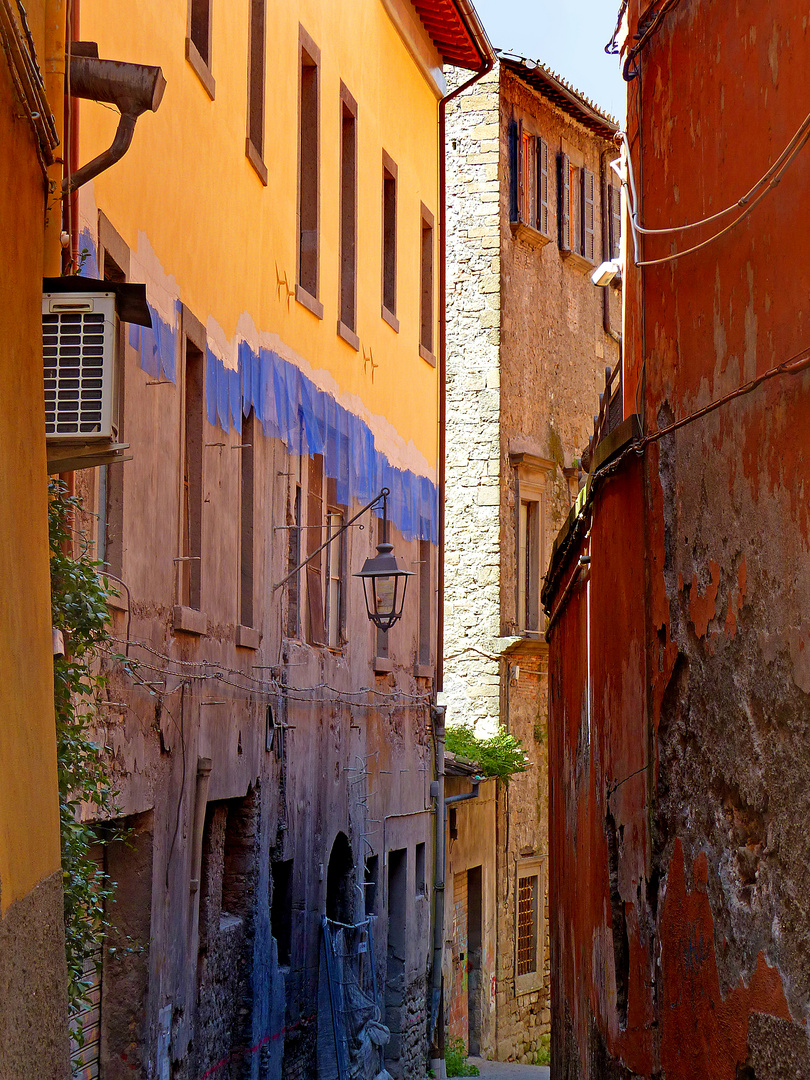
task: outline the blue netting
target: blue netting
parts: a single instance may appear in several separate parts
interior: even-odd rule
[[[291,454],[323,454],[325,475],[336,482],[337,501],[344,505],[369,502],[384,486],[389,487],[388,515],[405,540],[422,539],[437,543],[438,503],[436,485],[428,478],[393,466],[375,445],[373,433],[365,422],[340,405],[331,394],[317,388],[297,367],[269,349],[254,350],[243,340],[238,345],[238,369],[231,369],[209,348],[206,353],[206,411],[209,422],[227,432],[232,427],[241,434],[243,417],[253,408],[266,436],[281,439]],[[177,330],[179,315],[172,327],[149,305],[153,329],[129,324],[129,345],[138,352],[141,367],[153,378],[166,378],[176,383]],[[91,253],[85,264],[85,272],[93,269],[97,277],[96,246],[87,229],[82,231],[80,244]]]

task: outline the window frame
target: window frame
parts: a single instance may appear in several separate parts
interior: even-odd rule
[[[255,628],[256,616],[256,549],[256,515],[255,511],[256,491],[256,436],[259,425],[252,407],[247,416],[243,418],[241,440],[239,452],[240,468],[240,522],[238,598],[239,604],[239,626],[246,628]]]
[[[420,203],[420,293],[419,356],[432,366],[436,367],[435,344],[436,335],[435,318],[436,311],[435,298],[435,270],[436,266],[435,249],[435,219],[433,214],[424,203]]]
[[[187,32],[185,42],[185,51],[186,59],[196,74],[212,101],[215,99],[216,84],[212,72],[211,54],[212,50],[212,25],[213,19],[212,0],[188,0],[187,19]],[[205,56],[200,49],[200,42],[195,30],[196,16],[195,12],[205,8],[206,31]]]
[[[180,485],[178,602],[181,607],[197,612],[203,612],[203,576],[202,572],[204,529],[205,456],[203,451],[205,439],[205,388],[207,337],[204,326],[183,303],[181,308],[182,385],[181,464],[179,479]],[[191,444],[189,431],[191,417],[189,397],[190,389],[194,390],[195,421],[198,425],[191,438],[199,441],[199,446]],[[194,388],[192,388],[189,372],[189,344],[195,350]],[[195,467],[193,494],[191,471],[193,463]],[[194,494],[195,506],[190,503]]]
[[[597,261],[597,207],[598,187],[595,173],[585,165],[581,155],[564,148],[558,156],[558,244],[561,256],[585,271],[592,269]]]
[[[319,319],[323,319],[323,305],[319,299],[320,273],[320,171],[321,161],[320,138],[321,87],[320,50],[305,29],[299,25],[298,74],[298,146],[297,169],[297,231],[295,296],[297,301]],[[314,71],[313,99],[311,103],[314,122],[311,138],[312,162],[305,158],[305,105],[304,70],[310,68]],[[306,233],[312,233],[312,266],[306,269],[306,283],[302,278],[304,271],[304,238]],[[307,223],[313,228],[304,229],[304,201],[310,195],[313,206],[307,208]],[[305,191],[304,177],[312,185],[313,191]]]
[[[396,314],[397,308],[397,253],[398,199],[398,168],[392,157],[383,148],[382,153],[382,223],[381,270],[381,316],[398,334],[400,325]],[[392,221],[388,222],[386,190],[386,184],[390,184],[393,192],[391,214]],[[391,279],[390,290],[387,288],[389,273]],[[392,304],[385,303],[390,299]]]
[[[339,198],[339,244],[338,289],[339,316],[337,323],[337,334],[358,352],[360,345],[357,329],[358,240],[357,234],[358,220],[358,104],[342,80],[340,86],[340,169]],[[346,159],[346,120],[351,120],[352,142],[351,176],[347,176],[348,163]],[[351,206],[346,205],[347,193],[351,198]],[[345,307],[348,296],[350,311]]]
[[[540,135],[525,126],[521,118],[510,122],[510,162],[511,178],[510,225],[514,237],[519,237],[537,246],[542,246],[550,241],[550,219],[549,189],[550,177],[548,166],[549,154],[547,141]]]
[[[532,992],[543,986],[545,975],[546,927],[545,913],[546,877],[546,861],[542,856],[519,860],[515,868],[514,922],[514,972],[515,992],[518,995]],[[534,969],[518,974],[520,937],[519,931],[520,907],[520,881],[529,879],[536,880],[536,890],[534,898],[535,918],[533,952]]]
[[[268,173],[264,158],[266,65],[267,0],[249,0],[248,43],[248,64],[246,124],[246,141],[245,154],[265,187],[268,182]],[[260,24],[261,40],[256,50],[257,24]],[[257,143],[253,122],[257,122],[260,137]]]
[[[547,490],[548,481],[554,470],[554,463],[525,453],[510,454],[510,463],[514,471],[515,501],[515,541],[514,545],[515,571],[515,606],[512,624],[518,636],[542,641],[545,631],[545,620],[540,597],[547,567],[547,539],[548,523]],[[534,528],[534,554],[529,548],[530,535],[528,531],[529,519],[528,510],[524,527],[523,504],[536,505]],[[533,597],[536,616],[536,627],[528,626],[527,605]]]
[[[324,621],[327,647],[336,651],[342,650],[345,644],[347,577],[346,573],[348,562],[348,529],[340,533],[346,521],[347,507],[338,505],[336,495],[336,481],[327,478],[326,483],[325,518],[326,538],[329,542],[325,549],[324,592]],[[337,582],[337,613],[335,616],[333,593],[333,582]],[[333,532],[332,518],[340,518]],[[333,573],[335,557],[338,565],[337,576]],[[337,622],[333,624],[335,617]]]

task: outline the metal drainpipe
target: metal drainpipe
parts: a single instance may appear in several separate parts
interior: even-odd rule
[[[600,155],[600,181],[603,204],[602,223],[602,229],[603,251],[612,257],[609,246],[610,228],[609,222],[610,214],[610,207],[604,207],[605,197],[608,193],[608,173],[605,159],[608,154],[613,154],[614,150],[604,150]],[[613,329],[610,314],[610,294],[611,284],[603,287],[603,328],[605,332],[619,347],[619,364],[621,364],[622,340],[621,334]]]
[[[435,821],[434,922],[434,946],[432,971],[430,1013],[431,1068],[436,1078],[445,1076],[442,1032],[436,1033],[440,1010],[442,983],[442,972],[444,921],[446,850],[445,819],[444,807],[445,803],[445,706],[435,706],[431,712],[434,729],[437,779],[431,787],[436,806]]]

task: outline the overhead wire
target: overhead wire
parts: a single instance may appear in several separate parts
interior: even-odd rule
[[[638,217],[638,197],[628,138],[625,132],[618,133],[624,150],[621,162],[626,167],[626,176],[622,175],[618,160],[611,163],[611,167],[619,176],[625,189],[628,200],[630,226],[633,233],[635,254],[634,265],[641,267],[661,264],[674,261],[702,249],[726,234],[744,219],[779,183],[783,175],[804,147],[810,137],[810,114],[808,114],[777,159],[760,179],[737,201],[724,209],[697,221],[674,226],[652,228],[642,225]],[[668,235],[702,227],[726,216],[740,208],[741,213],[725,227],[699,243],[680,251],[655,259],[638,259],[637,235]]]

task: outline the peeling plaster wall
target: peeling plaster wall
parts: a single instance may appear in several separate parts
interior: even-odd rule
[[[552,920],[556,966],[553,1027],[558,1077],[653,1076],[674,1080],[703,1075],[723,1080],[799,1077],[810,1073],[807,912],[810,800],[805,782],[810,743],[806,471],[810,417],[810,373],[778,377],[649,447],[642,463],[627,464],[596,491],[592,507],[589,674],[584,587],[575,588],[552,638],[551,746],[553,843]],[[809,25],[803,5],[790,1],[775,4],[679,5],[641,53],[641,77],[630,85],[629,124],[645,226],[673,225],[716,212],[748,190],[782,151],[803,117]],[[810,162],[804,150],[771,193],[740,225],[701,251],[674,263],[627,273],[625,404],[640,390],[645,431],[682,418],[807,347],[808,221],[801,208],[810,178]],[[551,603],[560,595],[581,545],[565,557]],[[644,240],[645,259],[670,252],[670,238]],[[590,754],[584,755],[585,716],[590,716]],[[630,3],[631,32],[644,5]]]

